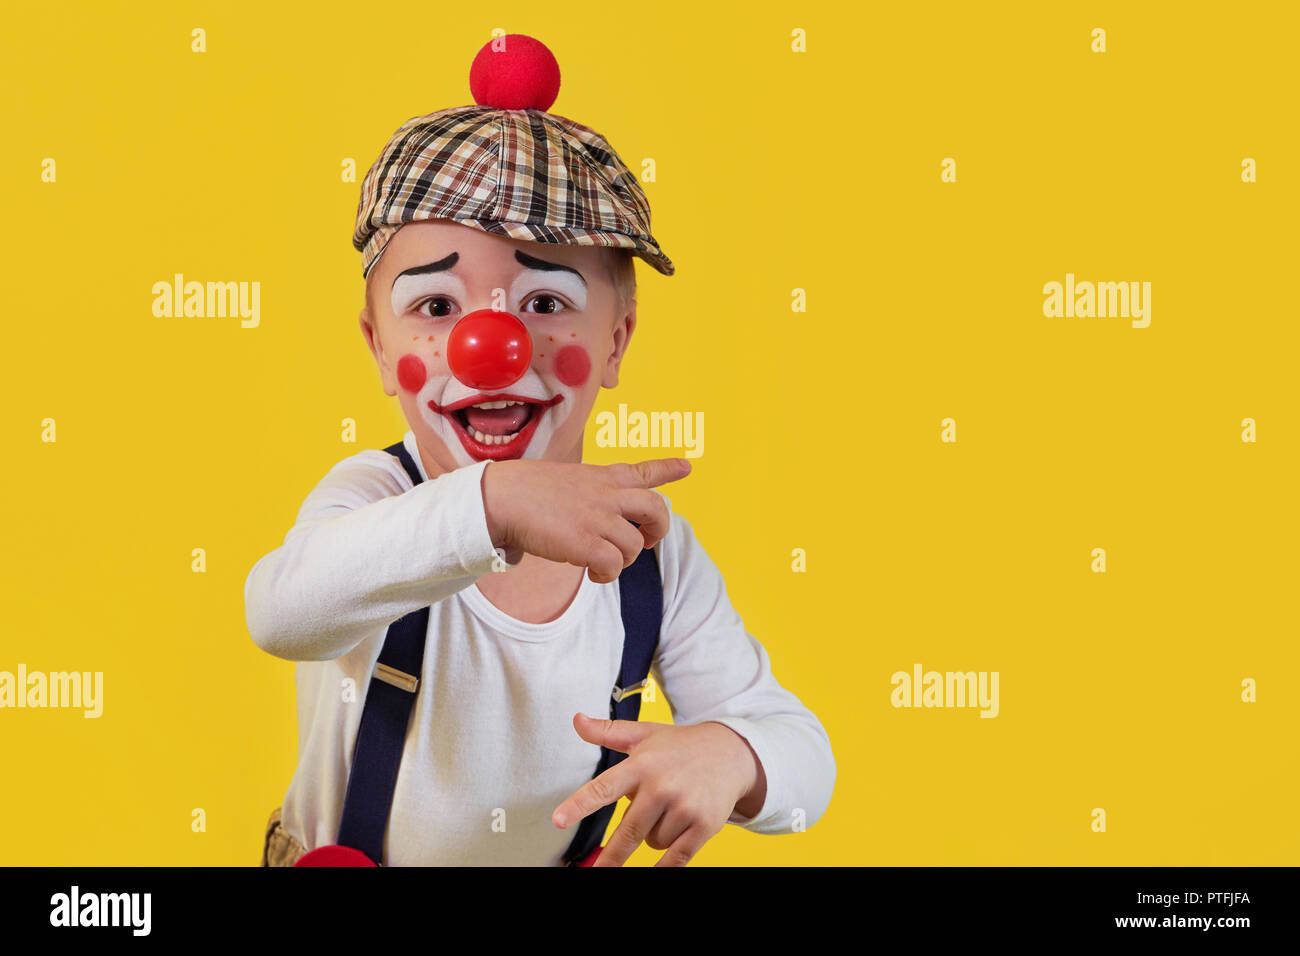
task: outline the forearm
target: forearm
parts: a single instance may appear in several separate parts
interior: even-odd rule
[[[282,545],[256,562],[244,584],[247,626],[255,643],[269,653],[288,660],[328,660],[350,651],[368,634],[421,607],[441,600],[468,586],[491,569],[495,555],[484,521],[479,469],[462,469],[355,509],[302,521],[290,531]]]
[[[774,834],[810,827],[823,815],[830,801],[836,775],[836,764],[825,732],[814,716],[784,713],[758,718],[714,718],[742,738],[757,768],[753,785],[736,805],[731,822],[757,833]]]
[[[736,803],[732,815],[752,819],[758,815],[766,800],[767,790],[766,772],[753,748],[746,739],[727,725],[712,721],[717,725],[726,728],[733,748],[736,752],[739,765],[738,776],[749,783],[748,789]]]

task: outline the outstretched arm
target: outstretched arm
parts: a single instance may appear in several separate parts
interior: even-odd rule
[[[294,661],[329,660],[345,654],[372,632],[417,609],[446,598],[490,572],[498,558],[487,529],[481,484],[489,460],[450,472],[412,487],[399,462],[382,452],[347,459],[332,468],[302,504],[296,522],[279,547],[262,557],[252,568],[244,585],[247,627],[255,643],[270,654]]]

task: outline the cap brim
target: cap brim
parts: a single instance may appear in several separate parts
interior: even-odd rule
[[[629,249],[658,272],[666,276],[675,274],[675,266],[653,240],[638,236],[572,227],[557,227],[532,223],[471,219],[444,219],[494,235],[525,241],[597,247]],[[402,225],[384,225],[377,228],[366,243],[365,254],[373,247],[379,250],[362,273],[366,279],[382,256],[392,236],[400,229]]]

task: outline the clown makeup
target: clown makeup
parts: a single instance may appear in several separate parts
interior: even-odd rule
[[[587,308],[587,285],[580,272],[569,267],[546,262],[516,250],[514,257],[528,268],[520,273],[510,287],[510,301],[514,303],[529,295],[529,301],[523,304],[531,304],[532,297],[539,297],[553,290],[568,299],[574,309],[580,312]],[[538,293],[534,289],[544,289],[548,292]]]
[[[460,467],[485,459],[543,458],[553,436],[574,408],[577,391],[568,388],[548,389],[541,376],[531,369],[522,378],[505,389],[480,390],[467,387],[450,374],[431,374],[418,390],[408,388],[419,379],[411,374],[404,388],[413,393],[419,413],[452,453]],[[412,367],[421,360],[409,354],[401,359]]]
[[[437,262],[407,270],[397,277],[392,287],[391,304],[393,315],[401,316],[420,300],[426,297],[446,296],[461,301],[468,300],[468,293],[462,280],[455,274],[449,271],[459,259],[457,252]]]
[[[391,287],[392,321],[386,324],[384,353],[409,422],[434,459],[443,458],[430,439],[435,435],[459,468],[483,460],[581,458],[582,435],[608,360],[621,350],[610,324],[617,293],[595,249],[561,251],[487,235],[453,223],[415,223],[402,228],[389,245],[407,236],[418,241],[388,249],[390,255],[402,248]],[[532,356],[514,348],[526,339]]]

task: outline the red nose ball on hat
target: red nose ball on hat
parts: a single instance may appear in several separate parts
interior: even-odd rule
[[[546,111],[555,102],[560,86],[560,73],[557,61],[549,49],[537,39],[523,34],[506,34],[490,41],[479,50],[472,63],[469,80],[471,92],[476,104],[498,109],[515,110],[531,109]]]

